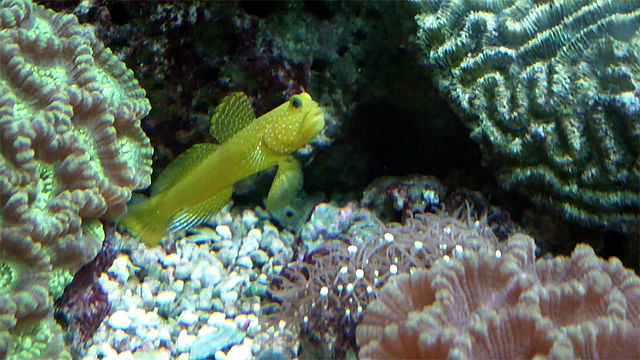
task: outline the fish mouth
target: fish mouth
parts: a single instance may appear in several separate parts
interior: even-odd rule
[[[314,138],[324,127],[324,117],[321,108],[317,108],[310,111],[306,116],[301,129],[302,133],[307,134],[312,134]]]

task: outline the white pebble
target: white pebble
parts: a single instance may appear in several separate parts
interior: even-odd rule
[[[171,358],[171,352],[166,349],[162,348],[157,350],[156,349],[153,353],[152,358],[154,360],[170,360]]]
[[[168,328],[164,327],[161,327],[159,330],[158,335],[158,339],[161,341],[167,342],[171,342],[172,341],[172,337],[170,332]]]
[[[246,269],[252,269],[253,267],[253,263],[250,257],[248,256],[240,256],[236,261],[236,265]]]
[[[180,254],[183,259],[187,260],[186,264],[187,263],[189,263],[188,259],[189,260],[192,258],[194,251],[196,248],[195,244],[189,243],[185,243],[187,244],[183,244],[183,245],[180,250],[181,250]]]
[[[251,351],[250,347],[243,344],[239,344],[233,346],[226,355],[227,359],[242,360],[247,360],[251,359]]]
[[[134,321],[145,314],[145,310],[142,308],[131,308],[128,313],[128,315],[129,319],[134,320]]]
[[[221,238],[226,239],[230,239],[232,238],[232,234],[230,229],[229,226],[225,225],[218,225],[215,230]]]
[[[129,328],[131,324],[131,321],[126,311],[122,310],[118,310],[109,317],[108,324],[111,328],[116,329],[120,329],[125,330]]]
[[[207,319],[207,324],[213,326],[214,326],[219,323],[224,322],[224,321],[226,317],[225,313],[219,312],[213,312],[209,317],[208,321]]]
[[[214,357],[215,360],[225,360],[227,359],[226,355],[223,351],[219,350],[215,352]]]
[[[218,284],[221,280],[221,276],[219,268],[214,265],[204,261],[197,265],[194,271],[191,276],[191,280],[199,280],[203,287],[214,286]]]
[[[259,246],[259,238],[257,238],[251,237],[252,231],[257,230],[255,231],[260,231],[256,229],[252,229],[249,233],[245,239],[243,240],[242,245],[239,251],[239,256],[241,256],[248,255],[257,250],[258,250]],[[256,236],[262,236],[260,235],[253,235]]]
[[[235,304],[238,298],[238,294],[235,290],[233,291],[224,292],[220,297],[225,306],[225,308],[232,306]]]
[[[253,211],[248,210],[242,213],[242,222],[244,226],[248,229],[251,229],[255,227],[259,220]]]
[[[129,350],[127,350],[123,352],[118,354],[117,359],[118,360],[135,360],[135,359],[131,351]]]
[[[120,284],[117,282],[109,279],[108,275],[104,273],[102,273],[98,281],[103,289],[103,290],[109,294],[110,294],[110,303],[111,301],[111,294],[115,292],[120,288]]]
[[[177,266],[180,262],[180,257],[177,253],[174,253],[167,255],[161,259],[161,261],[165,268],[171,266]]]
[[[111,347],[107,342],[103,342],[98,352],[105,360],[113,360],[117,359],[118,354],[116,350]]]
[[[188,310],[184,310],[179,316],[178,319],[178,323],[181,324],[185,326],[190,326],[194,324],[198,321],[198,316],[192,312]]]
[[[189,360],[189,358],[190,354],[188,353],[183,353],[179,355],[176,360]]]
[[[122,330],[116,330],[114,333],[113,337],[114,339],[114,344],[117,346],[128,338],[129,336],[127,333]]]
[[[176,297],[176,292],[169,290],[164,290],[160,292],[159,292],[156,298],[157,304],[163,306],[163,305],[167,305],[174,301]]]
[[[229,275],[229,279],[226,283],[222,285],[221,289],[220,289],[222,293],[228,292],[235,289],[240,283],[244,281],[244,277],[240,276],[235,272],[231,272]]]
[[[201,310],[208,311],[211,309],[212,303],[211,305],[211,300],[213,296],[213,288],[211,287],[204,287],[198,294],[198,299],[197,308]]]
[[[156,326],[160,324],[161,320],[160,316],[157,313],[153,312],[147,312],[137,321],[144,326],[149,327]]]
[[[179,353],[180,352],[188,352],[191,348],[193,341],[197,338],[195,337],[197,336],[188,334],[187,329],[182,329],[184,330],[181,330],[178,336],[176,343],[176,347]]]
[[[122,283],[126,283],[130,275],[129,268],[130,263],[128,256],[121,254],[114,260],[112,265],[107,271],[108,275],[109,274]]]
[[[184,281],[180,280],[175,280],[171,286],[171,288],[177,293],[182,293],[182,292],[184,288]]]
[[[152,342],[159,338],[159,332],[158,330],[154,328],[150,328],[146,335],[143,339],[143,342]]]
[[[154,298],[153,294],[150,287],[148,283],[143,283],[140,288],[140,292],[141,298],[143,304],[146,308],[150,308],[154,306],[155,305]]]

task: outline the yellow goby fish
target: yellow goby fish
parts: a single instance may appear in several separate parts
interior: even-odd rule
[[[151,245],[157,245],[165,233],[188,228],[204,222],[226,205],[230,199],[234,183],[258,172],[277,166],[278,168],[267,198],[267,209],[271,211],[286,205],[302,187],[302,172],[298,163],[291,154],[312,140],[324,128],[324,117],[318,104],[306,93],[294,95],[285,103],[256,119],[249,99],[242,93],[232,93],[223,99],[211,119],[210,134],[218,140],[219,144],[198,144],[189,149],[175,159],[161,174],[152,187],[150,197],[129,206],[127,214],[120,222],[125,228]]]

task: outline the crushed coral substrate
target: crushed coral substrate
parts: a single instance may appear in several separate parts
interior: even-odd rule
[[[109,295],[111,312],[87,345],[84,359],[209,359],[249,359],[261,351],[260,339],[272,338],[273,327],[270,334],[263,331],[260,321],[261,299],[266,291],[271,273],[280,270],[292,257],[293,234],[280,230],[250,209],[234,216],[225,209],[206,225],[181,234],[174,244],[164,244],[172,250],[166,251],[161,245],[150,249],[131,237],[123,237],[123,250],[106,273],[100,274],[99,283]]]

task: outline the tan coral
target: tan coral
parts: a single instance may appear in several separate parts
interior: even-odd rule
[[[47,316],[51,316],[51,295],[58,296],[72,274],[96,255],[104,236],[100,220],[114,220],[123,215],[132,190],[146,187],[150,183],[152,148],[139,123],[150,110],[150,104],[131,72],[95,37],[92,26],[80,25],[74,16],[56,13],[25,0],[0,0],[0,239],[1,243],[0,264],[21,272],[30,269],[34,276],[46,274],[46,301],[34,300],[37,304],[32,310],[43,308]],[[17,324],[11,322],[10,302],[2,302],[0,324],[10,331]],[[27,260],[35,246],[44,254],[42,269]],[[6,246],[23,243],[8,253]],[[8,289],[2,289],[0,296],[10,296]],[[0,353],[6,352],[6,345],[0,342]],[[0,331],[0,339],[7,338]]]
[[[410,274],[402,274],[388,282],[365,311],[356,333],[361,358],[530,358],[542,357],[575,358],[638,357],[637,337],[640,332],[637,309],[640,302],[640,278],[626,268],[616,259],[605,261],[597,257],[590,247],[581,244],[570,256],[535,262],[533,238],[523,235],[515,235],[509,238],[507,245],[494,250],[485,248],[457,250],[439,260],[428,270],[417,270]]]

